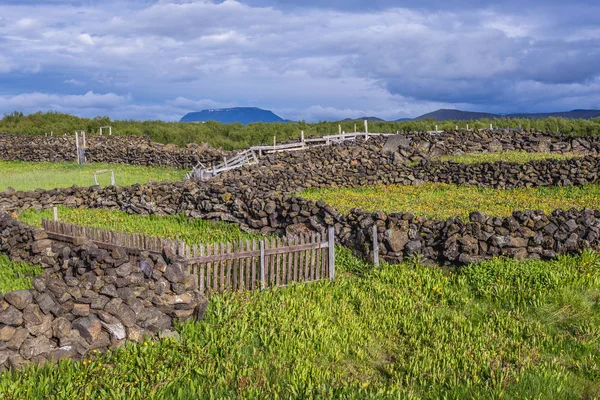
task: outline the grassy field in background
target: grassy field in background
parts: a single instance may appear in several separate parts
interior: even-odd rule
[[[251,293],[225,294],[212,297],[204,320],[180,326],[181,339],[134,345],[103,355],[92,356],[84,362],[62,361],[56,366],[35,366],[19,372],[4,372],[0,379],[0,391],[4,399],[81,398],[131,399],[218,398],[245,398],[462,399],[466,398],[549,399],[598,398],[600,394],[600,256],[591,252],[550,262],[502,260],[498,259],[465,267],[458,273],[410,262],[373,269],[344,250],[337,255],[338,276],[335,280]]]
[[[458,216],[467,218],[471,211],[480,211],[492,216],[510,216],[514,210],[540,210],[549,213],[556,209],[600,208],[600,185],[557,187],[541,187],[504,190],[432,183],[427,183],[419,186],[406,186],[396,185],[353,188],[335,188],[313,189],[300,193],[299,196],[314,200],[322,200],[342,212],[346,212],[355,207],[368,211],[409,212],[431,218],[445,219]]]
[[[13,262],[5,255],[0,255],[0,293],[5,293],[11,291],[31,288],[31,278],[36,276],[42,273],[42,268],[37,265],[32,265],[20,262]]]
[[[155,236],[168,239],[180,239],[191,245],[212,243],[224,241],[236,241],[257,238],[256,235],[243,232],[238,225],[225,222],[215,222],[199,219],[189,219],[183,215],[173,216],[149,216],[131,215],[117,210],[95,209],[79,209],[64,207],[58,207],[59,221],[80,225],[131,233],[143,234],[149,236]],[[33,209],[28,209],[18,218],[22,221],[31,225],[41,226],[41,219],[53,219],[53,213],[51,209],[37,211]]]
[[[153,180],[161,181],[166,180],[180,180],[184,178],[186,171],[162,167],[150,167],[119,164],[93,163],[81,165],[70,162],[56,163],[44,162],[0,161],[0,192],[10,187],[17,190],[33,190],[38,188],[47,189],[69,187],[75,185],[83,187],[94,185],[94,173],[99,170],[108,169],[113,170],[115,174],[116,185],[127,186],[137,183],[143,184]],[[110,174],[103,174],[98,176],[98,181],[101,186],[110,186]]]
[[[536,153],[521,151],[501,151],[503,152],[483,153],[456,155],[449,155],[431,159],[432,161],[447,162],[449,161],[459,163],[470,164],[488,162],[492,163],[501,161],[519,163],[525,163],[531,161],[537,161],[551,159],[562,160],[574,158],[583,156],[575,153],[567,153],[563,154],[547,152],[540,152]]]

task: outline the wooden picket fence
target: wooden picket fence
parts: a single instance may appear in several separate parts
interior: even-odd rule
[[[335,278],[334,229],[330,227],[326,237],[316,233],[282,238],[266,238],[262,240],[248,240],[232,243],[219,243],[190,246],[181,241],[164,239],[137,234],[132,234],[76,225],[56,221],[42,220],[42,226],[52,239],[73,243],[78,238],[86,238],[102,249],[121,249],[130,255],[133,262],[142,251],[150,253],[161,254],[164,248],[169,248],[189,266],[190,272],[198,277],[198,287],[201,293],[207,295],[229,291],[245,291],[284,286],[294,283],[309,282]]]

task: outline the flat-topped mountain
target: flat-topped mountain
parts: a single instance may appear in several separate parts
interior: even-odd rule
[[[235,107],[232,108],[208,109],[197,112],[192,112],[187,114],[181,118],[180,122],[201,122],[214,121],[222,123],[239,123],[246,124],[258,122],[270,123],[275,122],[284,122],[286,121],[269,110],[266,110],[254,107]]]
[[[455,120],[470,120],[504,118],[524,118],[537,119],[553,117],[558,117],[572,119],[587,119],[600,117],[600,110],[575,110],[563,112],[543,113],[525,113],[499,114],[465,111],[452,109],[440,109],[414,118],[415,120],[434,119],[438,121]]]

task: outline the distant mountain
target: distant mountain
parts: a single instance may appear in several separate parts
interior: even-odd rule
[[[275,114],[271,111],[253,107],[236,107],[234,108],[208,109],[197,112],[192,112],[187,114],[181,118],[180,122],[199,122],[216,121],[222,123],[239,123],[246,124],[258,122],[268,123],[279,122],[287,122]]]
[[[449,109],[441,109],[422,115],[418,117],[414,118],[414,120],[434,119],[438,121],[453,120],[474,120],[484,118],[488,118],[492,119],[501,117],[499,115],[488,113],[474,112],[457,110]]]
[[[416,117],[415,120],[434,119],[438,121],[455,120],[473,120],[485,118],[487,119],[504,118],[523,118],[538,119],[552,117],[558,117],[572,119],[587,119],[600,117],[600,110],[574,110],[566,112],[542,113],[526,113],[504,114],[499,114],[476,112],[465,111],[449,109],[441,109],[439,110]]]
[[[600,110],[586,110],[578,109],[573,111],[563,112],[546,113],[512,114],[507,115],[504,117],[519,118],[524,118],[539,119],[553,117],[558,117],[572,119],[587,119],[596,118],[600,117]]]
[[[352,118],[347,118],[341,121],[344,121],[342,122],[353,121],[362,121],[366,120],[372,122],[385,122],[385,120],[380,118],[371,116],[371,117]]]
[[[410,118],[401,118],[399,119],[398,119],[392,122],[401,122],[413,120]]]

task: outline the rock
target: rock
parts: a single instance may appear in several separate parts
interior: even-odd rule
[[[117,289],[116,289],[115,285],[109,284],[110,285],[105,285],[100,292],[100,294],[105,295],[111,297],[118,297]]]
[[[82,337],[89,343],[91,344],[99,339],[102,327],[100,320],[93,316],[89,316],[87,317],[82,317],[75,320],[72,324],[73,329],[77,330]]]
[[[66,337],[70,334],[72,327],[70,321],[63,317],[59,317],[54,319],[51,324],[53,336],[60,339]]]
[[[49,353],[54,347],[48,338],[42,336],[37,337],[31,337],[26,339],[23,343],[20,349],[20,353],[24,359],[28,360],[36,356]]]
[[[143,328],[147,329],[152,332],[156,333],[167,329],[171,326],[172,322],[170,317],[164,313],[154,308],[148,308],[139,316],[142,321],[140,324]]]
[[[73,315],[78,316],[88,316],[90,313],[90,305],[88,304],[75,303],[72,310]]]
[[[178,262],[168,265],[164,273],[164,277],[172,283],[183,283],[188,275],[188,271],[184,265]]]
[[[408,256],[418,253],[422,248],[422,244],[420,241],[414,240],[409,242],[405,245],[405,250]]]
[[[8,292],[4,295],[4,299],[10,304],[11,304],[19,310],[23,310],[26,306],[32,302],[33,298],[32,293],[28,290],[19,290],[17,291]]]
[[[53,242],[49,239],[41,239],[43,240],[38,240],[33,243],[31,249],[32,253],[36,254],[40,254],[41,253],[48,248],[51,248]]]
[[[513,247],[527,247],[528,245],[529,239],[525,238],[515,237],[510,237],[508,241],[508,246]]]
[[[110,334],[110,336],[116,340],[122,340],[126,338],[126,329],[124,325],[115,317],[105,312],[99,312],[99,314],[103,328]]]
[[[409,241],[408,234],[407,232],[392,228],[385,231],[384,237],[384,241],[392,252],[398,253],[403,251],[405,246]]]
[[[17,329],[15,327],[9,326],[4,326],[0,327],[0,342],[6,342],[10,340],[14,335],[15,334]],[[0,366],[2,363],[4,362],[0,362]]]
[[[73,358],[75,358],[78,354],[74,346],[69,345],[61,347],[57,348],[56,348],[51,351],[48,358],[51,360],[58,361],[62,359]]]
[[[36,302],[42,311],[46,314],[53,313],[54,315],[58,315],[58,310],[59,306],[49,294],[45,293],[42,293],[36,297]]]
[[[30,336],[28,330],[25,328],[19,327],[8,342],[6,342],[6,347],[11,350],[18,350],[21,346],[25,339],[29,337]]]
[[[123,264],[116,269],[117,276],[121,277],[125,277],[129,275],[133,272],[134,268],[132,264],[128,262],[128,263]]]
[[[11,326],[20,326],[23,322],[23,316],[22,312],[15,307],[11,305],[9,307],[0,313],[0,323]]]

